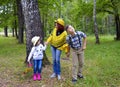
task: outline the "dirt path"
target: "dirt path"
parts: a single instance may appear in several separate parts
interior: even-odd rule
[[[42,73],[42,80],[40,81],[33,81],[32,78],[32,71],[28,72],[29,73],[24,73],[24,71],[19,69],[16,70],[16,71],[10,68],[6,69],[8,68],[1,69],[4,71],[0,71],[0,87],[68,87],[67,84],[68,85],[70,85],[69,87],[72,87],[70,84],[71,83],[66,84],[66,81],[70,79],[71,78],[71,74],[69,73],[70,69],[71,68],[67,68],[69,67],[63,65],[62,68],[62,78],[59,82],[57,79],[58,78],[55,78],[51,79],[50,76],[52,73],[52,65],[47,65],[47,66],[43,68]],[[65,62],[68,60],[61,60]],[[68,62],[70,62],[69,60]]]

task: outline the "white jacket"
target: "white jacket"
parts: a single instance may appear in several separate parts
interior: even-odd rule
[[[36,59],[34,60],[43,59],[43,52],[46,48],[46,44],[44,47],[42,44],[40,44],[37,46],[32,47],[31,51],[28,57],[28,62],[29,62],[31,58]]]

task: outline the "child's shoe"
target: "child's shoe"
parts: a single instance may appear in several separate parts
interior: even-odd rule
[[[41,74],[38,74],[37,77],[38,80],[41,80]]]
[[[34,73],[33,78],[34,81],[37,80],[36,73],[35,75]]]

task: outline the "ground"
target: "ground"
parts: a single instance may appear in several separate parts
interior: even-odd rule
[[[5,68],[4,71],[0,72],[1,73],[0,80],[0,87],[35,87],[39,86],[40,87],[55,87],[54,85],[58,85],[56,87],[66,87],[64,83],[68,82],[67,87],[68,87],[68,85],[70,85],[69,87],[72,87],[72,82],[70,82],[67,80],[70,80],[71,81],[71,70],[70,66],[69,69],[67,65],[68,65],[72,64],[70,62],[72,61],[68,60],[61,60],[61,61],[64,66],[62,66],[62,78],[59,82],[57,79],[58,78],[52,78],[51,80],[50,76],[52,73],[52,63],[49,65],[45,65],[47,66],[43,67],[42,72],[42,80],[40,81],[33,81],[32,78],[32,70],[28,69],[28,67],[24,64],[23,63],[24,71],[22,68],[22,70],[14,71],[14,69],[10,68],[12,69],[8,68],[7,70],[7,67],[3,67]],[[66,66],[64,65],[65,63],[66,65]],[[18,67],[19,69],[19,66]],[[26,71],[27,70],[29,71]]]

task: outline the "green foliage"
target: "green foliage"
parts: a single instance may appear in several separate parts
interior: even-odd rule
[[[2,30],[4,29],[0,28],[0,32],[4,31]]]
[[[39,0],[39,4],[41,13],[42,20],[44,24],[45,28],[44,26],[46,32],[48,32],[52,31],[52,30],[54,26],[54,20],[58,18],[58,17],[62,17],[64,19],[65,23],[66,24],[70,24],[74,26],[76,28],[74,29],[85,31],[83,32],[90,33],[88,34],[94,33],[93,28],[93,0],[64,0],[65,1],[61,0],[51,0],[47,1],[49,0],[41,1]],[[109,9],[111,9],[110,12],[111,10],[112,12],[112,8],[108,6],[112,3],[108,0],[102,1],[102,2],[99,0],[97,2],[97,19],[99,32],[103,34],[109,34],[107,33],[112,34],[110,33],[115,34],[115,29],[113,28],[115,28],[113,24],[114,24],[114,21],[112,20],[113,22],[110,24],[113,26],[109,26],[112,28],[110,30],[107,26],[109,25],[104,25],[103,21],[104,22],[107,22],[107,20],[105,20],[109,15],[109,14],[104,12],[104,8]],[[118,3],[117,6],[119,6]]]
[[[105,12],[110,14],[114,14],[119,13],[120,15],[120,10],[119,9],[120,5],[120,1],[118,0],[105,0],[101,2],[101,0],[98,0],[97,5],[98,12]]]
[[[38,0],[39,7],[41,16],[41,20],[44,26],[44,31],[48,33],[45,34],[47,34],[53,30],[54,26],[54,20],[55,20],[60,17],[64,19],[65,23],[66,24],[70,24],[74,26],[77,30],[81,30],[86,32],[87,33],[94,33],[93,30],[93,0]],[[106,22],[106,20],[105,20],[109,15],[109,13],[112,14],[116,13],[117,10],[119,15],[120,13],[120,9],[117,9],[120,7],[120,3],[119,0],[106,0],[100,1],[102,0],[97,0],[97,19],[99,32],[104,31],[104,34],[110,33],[115,34],[114,20],[112,20],[111,26],[112,24],[110,31],[106,24],[104,26],[102,22]],[[1,0],[0,5],[0,27],[3,27],[7,25],[11,27],[15,26],[14,25],[14,20],[18,18],[17,17],[15,10],[16,9],[15,0],[4,0],[6,1]],[[5,5],[6,9],[4,10],[3,8]],[[108,29],[109,31],[109,32],[107,31]],[[112,15],[111,17],[113,17]]]
[[[5,0],[7,1],[2,1],[2,3],[0,3],[0,27],[9,26],[7,27],[12,27],[13,25],[13,21],[15,20],[15,16],[13,16],[14,12],[13,8],[14,0]]]

